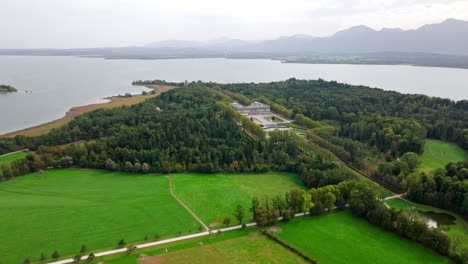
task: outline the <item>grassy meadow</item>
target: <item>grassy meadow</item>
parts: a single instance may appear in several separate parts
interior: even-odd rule
[[[15,160],[19,159],[24,158],[26,157],[28,153],[24,151],[20,151],[22,152],[17,152],[12,154],[8,154],[0,157],[0,167],[4,164],[9,164]]]
[[[289,223],[279,223],[280,230],[276,235],[288,243],[299,249],[322,264],[332,263],[331,264],[347,263],[372,264],[377,263],[381,264],[406,263],[450,263],[449,260],[417,244],[401,238],[394,234],[380,229],[371,225],[364,220],[353,216],[347,211],[340,211],[318,216],[296,219]]]
[[[27,256],[36,261],[43,252],[48,258],[55,249],[64,257],[77,255],[83,243],[91,250],[98,250],[115,247],[120,239],[124,239],[127,243],[143,241],[146,235],[151,239],[158,233],[162,237],[177,236],[179,232],[186,235],[190,231],[197,232],[200,225],[170,194],[168,179],[163,176],[145,175],[90,170],[59,169],[44,171],[44,174],[35,173],[0,183],[0,218],[2,222],[0,226],[0,263],[22,263]]]
[[[296,174],[280,173],[267,173],[265,174],[185,174],[173,175],[174,190],[178,197],[189,207],[208,225],[217,226],[221,225],[225,216],[231,217],[231,225],[236,225],[238,224],[234,216],[235,207],[239,204],[243,204],[246,213],[245,222],[250,222],[253,216],[249,209],[251,206],[251,198],[256,197],[262,199],[267,195],[271,196],[279,194],[283,194],[295,187],[305,189]]]
[[[444,168],[450,162],[456,162],[461,161],[468,158],[468,152],[464,150],[455,144],[436,140],[427,139],[424,148],[424,152],[422,156],[421,163],[418,171],[425,172],[429,172],[435,169]]]
[[[87,263],[94,264],[98,263],[111,264],[133,264],[172,263],[176,264],[197,263],[298,263],[307,263],[300,257],[271,240],[252,228],[248,228],[243,230],[238,230],[197,238],[185,240],[157,246],[136,250],[130,254],[125,253],[96,258],[94,261]],[[167,254],[163,251],[167,249]]]

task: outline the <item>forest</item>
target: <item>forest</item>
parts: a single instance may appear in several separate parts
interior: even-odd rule
[[[395,192],[402,193],[408,191],[408,197],[416,201],[448,209],[461,214],[464,218],[468,220],[468,190],[466,162],[448,164],[445,168],[428,175],[417,171],[426,138],[441,140],[454,143],[466,150],[468,149],[468,101],[454,101],[421,95],[406,95],[395,92],[320,80],[305,81],[305,80],[291,79],[281,82],[255,84],[251,83],[237,84],[210,84],[221,89],[225,89],[232,93],[240,93],[252,100],[268,100],[292,110],[291,117],[295,118],[296,122],[310,129],[306,133],[308,141],[329,150],[341,160],[353,168],[365,174]],[[304,121],[307,117],[311,121]]]
[[[151,172],[167,173],[180,172],[250,172],[283,171],[300,173],[305,183],[312,187],[334,184],[353,177],[350,173],[318,153],[307,153],[301,150],[301,144],[296,135],[285,132],[271,132],[267,141],[262,130],[248,119],[240,115],[225,103],[226,98],[214,90],[201,85],[194,84],[189,88],[175,89],[136,106],[90,112],[77,118],[65,126],[46,135],[34,138],[19,136],[14,139],[1,139],[0,147],[4,153],[15,148],[29,148],[36,151],[25,159],[19,160],[1,169],[4,178],[10,178],[48,167],[68,167],[72,166],[146,173]]]

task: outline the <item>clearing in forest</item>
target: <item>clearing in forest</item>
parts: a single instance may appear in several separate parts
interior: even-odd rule
[[[428,139],[425,144],[420,167],[419,170],[422,172],[429,172],[435,169],[444,168],[450,162],[456,162],[461,161],[468,158],[468,152],[464,150],[455,144],[436,140],[432,140]]]

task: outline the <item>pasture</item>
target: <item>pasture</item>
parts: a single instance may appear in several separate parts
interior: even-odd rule
[[[11,153],[13,154],[7,154],[0,157],[0,167],[5,164],[9,164],[14,161],[18,159],[24,158],[26,157],[28,153],[24,151],[20,151],[22,152]]]
[[[307,263],[300,257],[251,228],[246,228],[248,229],[231,231],[220,234],[191,239],[153,247],[136,250],[130,254],[125,253],[98,258],[89,263],[121,264],[130,264],[175,263],[248,263]],[[169,252],[164,252],[166,248]]]
[[[279,194],[283,194],[295,187],[304,189],[305,187],[300,181],[297,175],[286,173],[267,173],[263,174],[183,174],[173,175],[174,190],[177,196],[207,224],[214,227],[221,226],[225,216],[231,217],[231,225],[238,225],[237,221],[234,216],[235,209],[238,204],[242,204],[245,210],[245,217],[244,222],[251,222],[253,217],[249,209],[251,206],[251,198],[257,197],[261,200],[267,195],[271,196]]]
[[[461,161],[468,158],[468,152],[464,150],[455,144],[436,140],[427,139],[424,148],[424,152],[422,156],[419,171],[424,172],[429,172],[436,169],[440,168],[444,168],[450,162],[456,162]]]
[[[447,259],[417,244],[401,238],[396,235],[373,226],[362,219],[353,216],[347,211],[340,211],[318,216],[296,219],[289,223],[282,223],[278,224],[280,231],[276,233],[278,237],[297,248],[314,259],[323,264],[331,263],[336,264],[343,263],[347,263],[371,264],[376,263],[383,264],[387,263],[391,264],[396,263],[451,263]]]
[[[0,218],[3,222],[0,226],[0,263],[22,263],[27,256],[32,260],[38,260],[41,253],[45,254],[49,260],[53,251],[57,250],[62,257],[73,256],[78,253],[83,244],[91,251],[117,247],[118,240],[123,239],[128,243],[141,242],[146,238],[151,239],[157,234],[163,238],[191,232],[198,232],[199,224],[170,194],[168,180],[165,176],[135,174],[90,170],[59,169],[55,170],[46,170],[43,174],[35,173],[0,183]]]

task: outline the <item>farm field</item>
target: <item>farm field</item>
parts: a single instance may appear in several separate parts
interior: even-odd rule
[[[458,146],[454,144],[436,140],[427,139],[424,148],[424,152],[422,156],[421,164],[418,171],[425,172],[429,172],[435,169],[444,168],[450,162],[456,162],[461,161],[468,158],[468,152],[464,150]]]
[[[23,152],[17,152],[12,154],[8,154],[0,157],[0,166],[2,166],[4,164],[9,164],[15,160],[19,159],[24,158],[27,156],[27,152],[21,151]]]
[[[389,263],[451,263],[447,259],[417,244],[401,238],[394,234],[382,230],[369,224],[364,220],[353,216],[347,211],[340,211],[319,216],[296,219],[289,223],[279,223],[280,230],[276,235],[288,243],[292,245],[319,262],[324,264],[331,263],[335,264],[342,263],[351,263],[368,264],[378,263],[382,264]]]
[[[407,209],[414,209],[425,212],[433,211],[439,213],[444,213],[449,214],[456,218],[455,225],[450,226],[450,230],[446,233],[451,237],[458,235],[462,235],[467,244],[468,242],[468,224],[458,215],[435,207],[417,204],[413,204],[399,198],[390,199],[385,201],[387,205],[398,210]]]
[[[135,264],[139,263],[143,264],[162,263],[231,263],[306,263],[302,258],[269,239],[254,229],[248,228],[246,229],[227,232],[199,238],[191,239],[143,249],[136,250],[129,255],[125,253],[121,254],[97,258],[93,261],[88,263],[121,264]],[[167,249],[168,253],[163,252]]]
[[[304,186],[295,174],[281,173],[268,173],[264,174],[185,174],[173,175],[174,190],[177,196],[208,225],[215,226],[221,225],[225,216],[231,217],[231,225],[238,225],[234,216],[234,210],[238,204],[242,204],[245,210],[245,222],[250,222],[253,216],[249,209],[251,205],[251,198],[256,197],[263,199],[265,195],[273,196],[271,195],[283,194],[295,187],[304,189]]]
[[[3,239],[0,243],[0,263],[22,263],[27,256],[36,261],[43,252],[49,260],[53,251],[57,250],[62,257],[73,256],[78,253],[83,243],[90,250],[109,248],[115,247],[120,239],[124,239],[127,243],[142,242],[147,235],[150,240],[158,233],[161,237],[177,236],[179,232],[186,234],[190,232],[198,232],[199,224],[170,194],[168,179],[163,176],[151,175],[142,175],[92,170],[59,169],[45,171],[42,175],[35,173],[0,183],[0,218],[3,222],[0,226],[0,235]]]

